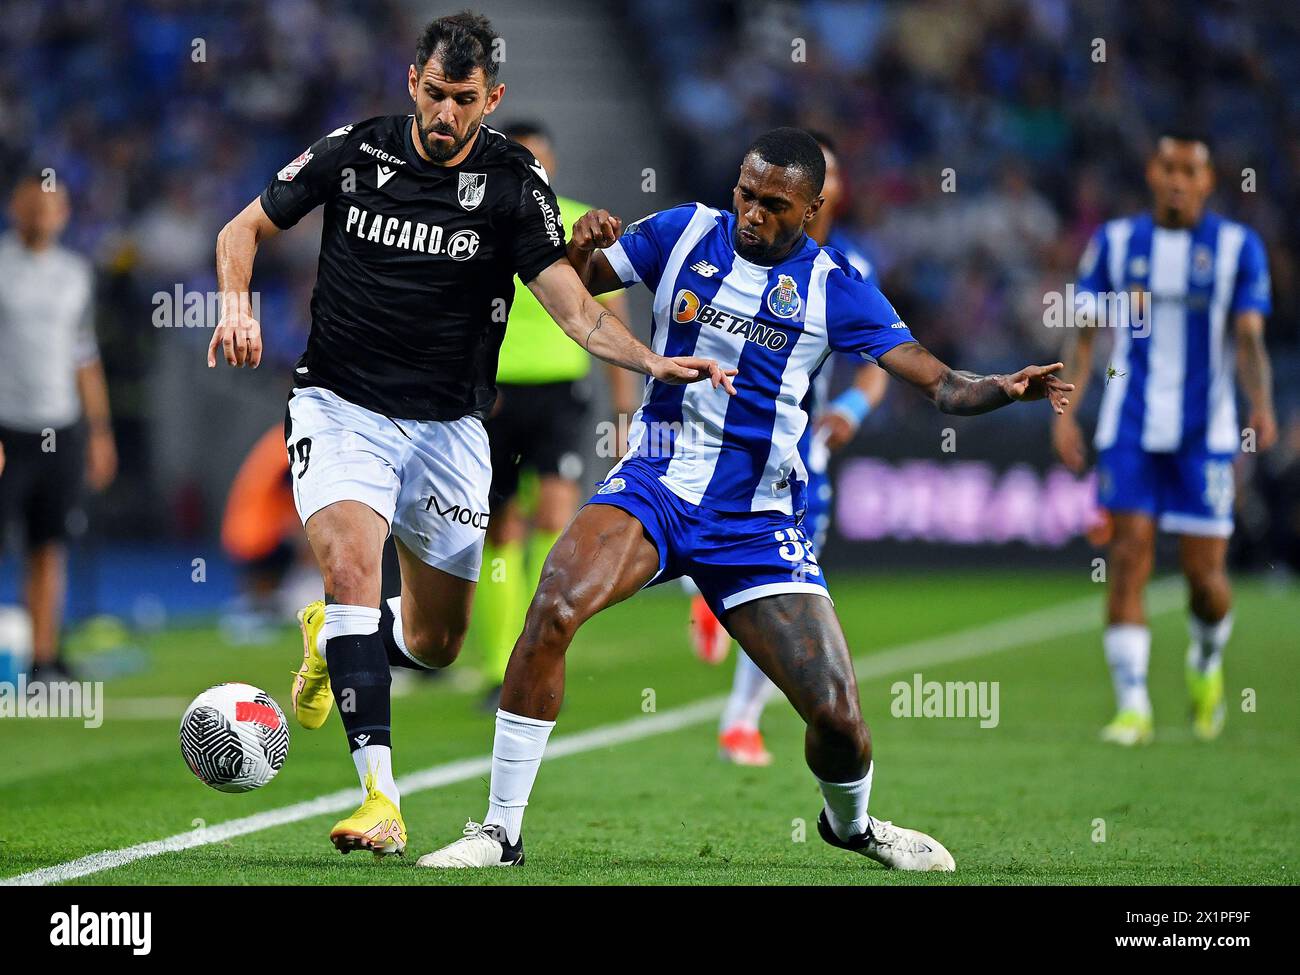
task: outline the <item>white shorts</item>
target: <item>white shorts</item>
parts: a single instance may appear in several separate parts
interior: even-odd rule
[[[289,399],[286,437],[295,504],[303,524],[316,512],[333,503],[345,500],[364,502],[386,520],[393,535],[426,564],[463,579],[478,581],[486,526],[491,473],[489,442],[482,421],[471,415],[453,421],[395,420],[356,405],[320,387],[295,388]]]

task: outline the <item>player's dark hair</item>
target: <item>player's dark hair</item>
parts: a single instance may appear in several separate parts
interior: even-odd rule
[[[812,199],[820,194],[825,178],[826,164],[821,147],[815,137],[805,130],[792,127],[780,127],[768,131],[756,138],[746,151],[745,156],[756,155],[770,165],[796,168],[805,175]]]
[[[1164,139],[1187,143],[1198,143],[1203,144],[1209,154],[1213,156],[1213,147],[1207,133],[1193,125],[1168,125],[1157,130],[1155,146]]]
[[[17,172],[6,182],[7,196],[13,196],[22,188],[30,184],[34,184],[44,188],[50,173],[49,168],[28,164],[18,167]],[[65,189],[63,181],[57,181],[53,185],[59,189]]]
[[[501,131],[510,139],[516,141],[527,138],[539,138],[550,142],[554,141],[550,132],[542,123],[534,120],[517,120],[509,123],[502,127]]]
[[[425,27],[417,43],[415,64],[418,71],[423,71],[431,57],[437,56],[446,77],[453,81],[467,80],[475,67],[482,69],[489,87],[495,84],[500,66],[493,54],[494,42],[499,38],[487,17],[467,10],[460,13],[435,19]]]

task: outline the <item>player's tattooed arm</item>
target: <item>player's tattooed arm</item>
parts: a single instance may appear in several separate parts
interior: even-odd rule
[[[259,196],[222,228],[217,238],[216,265],[218,285],[221,295],[221,318],[209,344],[206,360],[209,368],[215,367],[218,347],[222,350],[226,362],[232,366],[259,366],[262,353],[260,324],[253,315],[249,290],[254,260],[259,243],[279,232],[279,228],[268,218]]]
[[[941,412],[957,415],[973,415],[989,412],[1014,402],[1047,399],[1059,415],[1069,402],[1065,395],[1075,387],[1053,375],[1064,367],[1060,362],[1047,366],[1029,366],[1012,375],[981,375],[949,368],[917,342],[906,342],[879,356],[878,362],[890,374],[913,385],[930,398]]]
[[[668,384],[684,384],[706,380],[734,395],[731,379],[736,373],[736,369],[724,370],[715,360],[690,356],[668,358],[655,353],[639,341],[613,312],[597,303],[583,286],[571,264],[560,258],[526,284],[534,296],[566,334],[591,354],[614,365],[647,375]]]
[[[1264,338],[1264,317],[1258,310],[1240,312],[1233,321],[1236,341],[1237,369],[1242,390],[1250,406],[1249,426],[1254,432],[1256,450],[1269,450],[1277,441],[1277,425],[1273,399],[1273,386],[1271,365]]]

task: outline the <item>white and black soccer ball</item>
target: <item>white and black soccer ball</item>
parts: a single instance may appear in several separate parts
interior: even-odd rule
[[[266,692],[249,684],[233,682],[211,687],[194,699],[182,717],[179,738],[183,757],[196,776],[212,788],[229,793],[245,792],[261,787],[273,779],[285,762],[289,744],[288,727],[283,711]]]

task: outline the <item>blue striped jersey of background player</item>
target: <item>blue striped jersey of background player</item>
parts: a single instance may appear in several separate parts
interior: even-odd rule
[[[829,533],[833,488],[828,472],[830,452],[824,441],[814,436],[814,425],[821,413],[831,404],[830,387],[836,357],[832,356],[814,376],[803,406],[810,420],[798,446],[798,451],[808,471],[808,496],[804,524],[812,539],[816,550],[820,551]],[[868,284],[878,287],[874,266],[846,235],[835,229],[828,235],[826,246],[840,252],[847,262]]]
[[[648,216],[630,226],[604,253],[625,287],[641,281],[654,292],[651,348],[662,356],[699,355],[737,369],[735,397],[714,390],[708,382],[673,386],[651,381],[629,431],[629,456],[646,457],[666,486],[687,502],[721,511],[772,511],[794,514],[801,510],[807,475],[796,448],[809,418],[802,407],[813,376],[833,351],[852,353],[870,361],[914,338],[884,295],[848,267],[842,256],[805,238],[786,259],[771,267],[754,264],[736,255],[733,244],[734,215],[693,202]]]
[[[1096,449],[1139,448],[1152,454],[1196,449],[1213,455],[1237,451],[1240,433],[1236,408],[1232,316],[1252,309],[1268,315],[1271,303],[1267,259],[1261,240],[1252,229],[1208,211],[1192,229],[1169,229],[1156,226],[1150,213],[1111,221],[1095,232],[1082,258],[1077,292],[1097,296],[1128,291],[1148,292],[1151,300],[1144,317],[1116,329],[1112,372],[1104,390],[1095,439]]]

